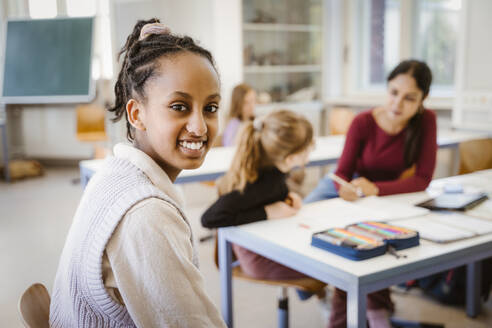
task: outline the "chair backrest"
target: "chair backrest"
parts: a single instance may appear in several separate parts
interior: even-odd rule
[[[49,318],[50,296],[45,286],[39,283],[35,283],[28,288],[22,295],[19,300],[18,307],[24,326],[28,328],[49,328]]]
[[[88,104],[84,105],[81,105],[76,108],[77,124],[77,134],[90,133],[105,133],[105,111],[103,107],[95,104]]]
[[[477,140],[472,140],[460,143],[459,148],[460,159],[460,163],[459,174],[464,174],[469,173],[480,170],[488,169],[492,168],[492,139],[479,139]]]
[[[355,113],[351,109],[344,107],[334,107],[330,109],[328,116],[329,132],[332,135],[344,135],[347,133],[351,123],[355,116]]]

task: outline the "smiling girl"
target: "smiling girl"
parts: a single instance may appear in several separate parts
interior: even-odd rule
[[[211,54],[189,38],[174,35],[156,19],[138,22],[120,54],[125,55],[115,88],[115,106],[109,109],[115,116],[115,122],[125,116],[127,124],[127,136],[132,144],[117,144],[114,149],[114,156],[107,159],[103,167],[89,182],[78,208],[62,254],[54,285],[50,311],[50,327],[225,327],[217,309],[205,293],[203,278],[199,271],[191,229],[183,211],[183,202],[173,184],[181,170],[198,168],[202,163],[217,133],[220,86],[218,74]]]

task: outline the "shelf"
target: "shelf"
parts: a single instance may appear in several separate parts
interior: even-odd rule
[[[321,32],[323,28],[319,25],[312,25],[290,24],[283,24],[261,23],[243,23],[243,31],[264,31],[287,32]]]
[[[321,65],[253,65],[249,66],[244,66],[244,73],[248,74],[279,73],[321,73],[322,69]]]
[[[320,101],[307,101],[305,102],[280,102],[264,104],[257,104],[255,108],[255,113],[258,115],[263,115],[268,113],[273,110],[276,110],[280,108],[300,112],[314,112],[318,113],[324,110],[324,104]]]
[[[326,100],[325,104],[332,106],[341,106],[356,107],[369,108],[377,106],[383,105],[386,100],[386,96],[384,92],[381,92],[381,94],[376,96],[357,96],[333,97]],[[454,99],[449,97],[447,98],[430,97],[424,101],[424,107],[428,109],[442,111],[446,111],[450,112],[453,106]]]

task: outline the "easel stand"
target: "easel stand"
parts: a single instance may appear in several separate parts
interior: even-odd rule
[[[8,143],[7,136],[7,122],[6,124],[7,119],[6,106],[5,104],[0,104],[0,124],[2,144],[2,154],[4,165],[4,175],[7,182],[10,182],[9,159]]]

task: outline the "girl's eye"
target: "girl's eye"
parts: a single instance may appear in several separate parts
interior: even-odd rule
[[[412,102],[414,102],[416,99],[412,97],[406,97],[406,100]]]
[[[212,105],[207,105],[205,108],[206,111],[212,113],[218,112],[217,111],[219,107],[217,106],[219,105],[214,104],[210,104]]]
[[[174,104],[170,106],[170,108],[176,111],[182,112],[186,110],[187,109],[185,105],[181,104]]]

